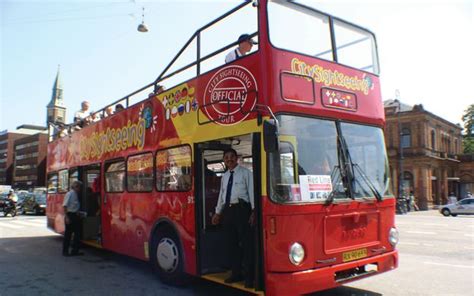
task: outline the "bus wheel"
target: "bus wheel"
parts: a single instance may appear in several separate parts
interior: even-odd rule
[[[155,233],[155,237],[153,241],[153,245],[151,257],[152,263],[161,280],[167,284],[182,285],[184,281],[183,255],[176,235],[173,231],[166,228],[161,228]]]

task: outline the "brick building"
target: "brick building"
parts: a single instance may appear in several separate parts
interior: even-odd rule
[[[15,151],[14,147],[15,141],[38,133],[45,128],[39,130],[33,126],[19,126],[16,131],[10,132],[6,131],[0,132],[0,185],[13,185],[14,163],[14,159]]]
[[[35,129],[37,130],[36,134],[31,135],[15,140],[14,145],[14,168],[12,186],[19,189],[27,189],[37,187],[45,187],[46,159],[48,137],[46,128],[42,127],[27,125],[22,125],[23,128]]]
[[[409,106],[396,100],[388,100],[384,102],[386,120],[385,137],[392,180],[393,192],[398,196],[400,157],[400,145],[403,153],[402,167],[403,171],[402,188],[406,194],[413,190],[417,204],[422,209],[445,203],[450,192],[454,192],[459,197],[461,192],[460,180],[460,163],[459,156],[462,151],[462,128],[424,109],[422,105]]]

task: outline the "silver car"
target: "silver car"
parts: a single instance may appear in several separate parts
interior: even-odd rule
[[[458,214],[467,215],[474,215],[474,198],[465,198],[455,203],[451,204],[444,205],[440,207],[440,213],[444,215],[445,216],[457,216]]]

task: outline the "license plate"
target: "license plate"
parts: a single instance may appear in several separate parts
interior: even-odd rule
[[[365,249],[362,249],[346,252],[343,253],[343,262],[346,262],[355,260],[367,257],[367,249],[363,248]]]

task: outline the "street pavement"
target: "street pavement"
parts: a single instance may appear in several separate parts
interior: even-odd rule
[[[62,237],[46,229],[46,220],[44,216],[20,216],[15,218],[7,217],[0,217],[0,295],[183,295],[245,295],[247,294],[211,282],[195,279],[186,287],[173,287],[162,284],[146,262],[100,250],[84,248],[85,256],[77,257],[61,257]],[[355,282],[341,287],[312,294],[312,296],[343,295],[377,296],[382,295],[472,295],[474,290],[474,216],[443,217],[437,211],[424,211],[395,216],[400,233],[399,253],[400,257],[399,269]]]

